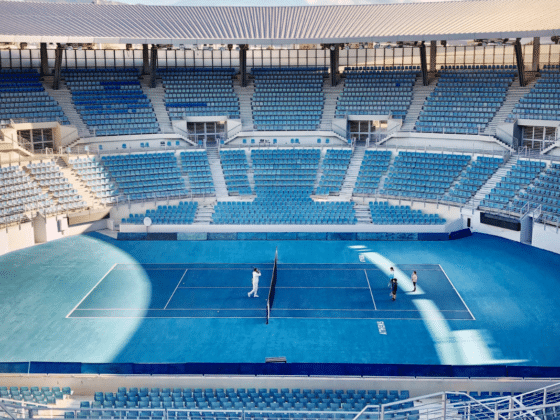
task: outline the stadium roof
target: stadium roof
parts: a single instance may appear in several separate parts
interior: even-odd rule
[[[229,44],[282,45],[296,43],[328,43],[457,40],[487,38],[546,37],[560,34],[560,0],[476,0],[398,4],[289,7],[208,7],[38,3],[10,1],[0,1],[0,42],[26,42],[168,44]]]

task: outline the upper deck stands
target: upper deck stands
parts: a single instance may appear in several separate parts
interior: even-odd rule
[[[72,98],[76,109],[89,129],[95,132],[97,136],[137,134],[151,134],[158,133],[160,129],[151,103],[142,90],[139,79],[139,70],[135,68],[115,68],[87,69],[64,69],[62,73],[72,94]]]
[[[233,87],[233,78],[237,71],[232,68],[169,68],[158,70],[158,74],[161,76],[165,90],[165,104],[171,120],[179,120],[189,116],[226,116],[232,119],[240,119],[240,113],[239,101]]]
[[[515,77],[515,68],[511,66],[443,66],[437,86],[425,103],[416,124],[416,131],[427,132],[465,134],[478,134],[479,130],[484,129],[492,119],[505,100],[508,89]]]
[[[323,81],[327,72],[327,68],[290,67],[286,68],[253,68],[252,73],[254,78],[255,92],[252,101],[254,128],[258,130],[314,130],[318,129],[322,116],[325,98],[323,90]]]
[[[419,69],[417,66],[397,66],[393,67],[348,67],[344,69],[345,79],[344,90],[338,99],[335,117],[340,118],[349,115],[390,115],[394,118],[405,118],[413,96],[413,89]]]

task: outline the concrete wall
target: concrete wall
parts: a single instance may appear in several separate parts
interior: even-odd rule
[[[262,139],[269,143],[261,143],[267,146],[294,146],[321,147],[326,145],[326,139],[330,140],[328,146],[347,146],[348,143],[333,135],[332,132],[275,132],[241,132],[235,139],[227,143],[227,146],[234,147],[260,146]],[[293,139],[299,139],[299,144],[295,144],[290,141]],[[255,139],[255,143],[251,143],[251,139]],[[276,144],[273,142],[276,138]],[[320,143],[317,142],[320,138]],[[242,143],[244,139],[246,142]]]
[[[487,234],[502,237],[516,242],[520,242],[521,238],[521,232],[514,231],[498,227],[480,223],[480,214],[481,212],[477,210],[471,215],[463,215],[465,222],[466,227],[466,218],[469,217],[471,218],[471,230],[474,232]]]
[[[538,223],[535,223],[533,226],[532,245],[538,248],[550,251],[556,253],[560,253],[560,231],[558,228]]]
[[[5,229],[1,229],[3,230],[0,230],[0,255],[2,255],[8,252],[9,252],[9,243],[7,231]]]
[[[491,391],[527,392],[557,383],[556,379],[504,378],[497,379],[471,378],[441,378],[403,377],[399,378],[387,377],[306,377],[227,375],[187,375],[183,376],[165,375],[61,375],[54,374],[44,375],[32,374],[28,375],[4,374],[0,376],[5,386],[40,386],[58,387],[69,386],[73,390],[73,398],[85,398],[92,399],[94,392],[115,392],[120,387],[135,387],[222,388],[282,388],[343,389],[408,390],[411,398],[444,391],[451,392]]]
[[[57,129],[53,130],[54,143],[55,149],[59,149],[65,147],[79,138],[78,131],[74,126],[58,125]]]
[[[35,245],[34,231],[32,222],[28,222],[18,225],[14,225],[2,230],[6,233],[7,239],[7,250],[5,249],[6,247],[0,247],[7,252],[9,252]]]
[[[97,220],[99,221],[85,223],[73,226],[68,226],[68,219],[65,215],[61,215],[44,218],[42,215],[37,215],[34,222],[35,227],[34,234],[36,243],[43,243],[69,236],[71,236],[98,230],[107,229],[107,219]]]
[[[489,154],[498,153],[502,153],[508,149],[492,137],[486,136],[447,135],[443,134],[429,134],[417,133],[413,134],[407,133],[398,133],[382,144],[383,146],[392,147],[415,148],[421,151],[425,151],[435,153],[442,149],[457,149],[457,153],[473,153],[477,151],[483,151]]]
[[[560,156],[560,147],[556,146],[558,147],[555,147],[547,153],[547,155],[556,156]]]

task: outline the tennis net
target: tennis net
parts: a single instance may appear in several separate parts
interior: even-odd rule
[[[272,273],[272,277],[268,296],[267,301],[266,324],[268,324],[275,296],[275,291],[277,279],[278,251],[276,247],[274,264]]]

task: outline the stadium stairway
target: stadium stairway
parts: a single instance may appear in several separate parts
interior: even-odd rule
[[[215,144],[207,144],[207,154],[210,168],[214,185],[216,192],[216,198],[218,199],[222,197],[228,197],[228,192],[220,160],[219,150]]]
[[[82,137],[88,137],[92,134],[76,110],[72,101],[72,96],[70,91],[63,80],[60,81],[59,89],[57,90],[52,89],[53,81],[53,76],[45,76],[43,79],[43,86],[50,96],[57,101],[72,126],[76,127],[81,138]]]
[[[332,86],[329,80],[325,79],[323,90],[325,97],[322,118],[319,126],[319,130],[324,130],[328,131],[332,130],[332,122],[335,117],[336,107],[338,99],[342,92],[344,87],[344,82],[340,81],[336,86]]]
[[[533,88],[537,81],[537,79],[532,80],[527,86],[523,87],[520,86],[518,77],[517,77],[509,88],[505,101],[483,132],[483,134],[491,135],[495,135],[497,126],[504,123],[509,114],[511,114],[515,106],[520,100],[523,97]]]
[[[215,202],[201,201],[203,202],[199,202],[193,223],[196,224],[202,224],[207,225],[211,224],[214,211],[214,206]]]
[[[339,198],[340,200],[345,201],[350,200],[352,196],[354,188],[359,172],[365,153],[365,146],[357,145],[354,150],[345,178],[340,191]],[[360,219],[358,216],[358,210],[357,212],[358,223],[360,223]],[[368,210],[369,213],[369,207]]]
[[[249,149],[245,151],[245,152],[248,164],[249,167],[247,171],[247,175],[251,189],[254,193],[255,189],[254,172],[254,171],[252,162],[250,149]]]
[[[373,222],[369,205],[363,204],[359,204],[355,202],[354,204],[354,208],[356,213],[357,224],[372,224]]]
[[[179,152],[175,154],[175,156],[177,160],[177,165],[179,169],[181,174],[181,178],[184,180],[186,189],[189,193],[190,194],[192,190],[188,174],[186,168],[183,166],[182,161],[180,157],[180,152]]]
[[[320,154],[319,165],[317,170],[317,174],[313,187],[313,191],[315,191],[319,188],[321,177],[322,179],[323,174],[323,170],[322,168],[324,159],[325,159],[326,154],[326,150],[322,149],[320,150]]]
[[[55,162],[60,168],[60,172],[67,178],[69,183],[78,191],[78,193],[87,204],[89,208],[100,207],[100,203],[98,199],[96,199],[94,195],[90,189],[81,178],[76,175],[72,169],[68,166],[66,162],[62,157],[58,157]]]
[[[391,155],[391,158],[389,162],[388,169],[381,177],[379,181],[378,190],[380,191],[384,189],[385,187],[385,182],[387,179],[390,171],[393,166],[394,166],[395,162],[395,158],[398,154],[398,152]]]
[[[160,79],[156,79],[156,87],[152,88],[149,86],[150,82],[150,75],[145,75],[140,77],[140,82],[143,92],[150,101],[154,111],[162,133],[166,133],[170,134],[174,132],[172,124],[168,114],[164,100],[165,91]]]
[[[242,127],[242,131],[253,131],[253,118],[251,105],[254,92],[254,85],[251,80],[248,80],[248,86],[244,87],[241,86],[241,79],[240,75],[233,78],[233,85],[234,91],[239,99],[240,111],[240,115]]]
[[[496,185],[508,172],[517,161],[519,156],[511,156],[508,161],[503,164],[493,175],[476,193],[465,205],[465,207],[470,208],[478,208],[480,203],[491,191]]]
[[[414,131],[415,124],[426,100],[431,94],[437,85],[437,79],[432,79],[428,86],[424,86],[423,83],[422,77],[418,76],[413,89],[413,97],[405,119],[401,127],[400,131],[411,132],[409,131]]]

